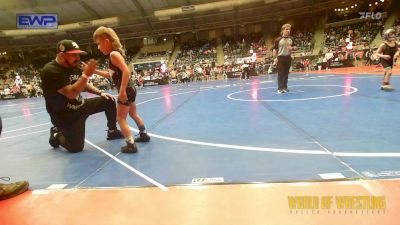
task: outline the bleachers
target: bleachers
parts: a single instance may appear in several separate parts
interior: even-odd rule
[[[185,65],[188,67],[192,67],[197,64],[211,64],[212,62],[216,62],[217,57],[216,54],[216,39],[212,40],[202,40],[189,42],[182,44],[180,51],[178,54],[177,58],[174,63],[175,67],[184,67]]]

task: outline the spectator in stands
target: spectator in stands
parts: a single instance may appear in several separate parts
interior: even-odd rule
[[[330,50],[325,54],[324,61],[326,61],[326,70],[331,70],[331,64],[334,58],[334,54],[333,54],[332,50]]]
[[[126,153],[134,153],[138,151],[135,142],[146,142],[150,141],[150,136],[147,134],[143,120],[137,113],[137,107],[135,102],[136,96],[136,89],[130,77],[131,74],[124,58],[125,53],[120,42],[119,38],[113,29],[101,26],[93,33],[93,38],[101,52],[109,57],[109,71],[102,71],[96,70],[96,73],[107,78],[112,78],[116,86],[119,93],[118,97],[117,114],[117,119],[126,140],[127,145],[121,148],[121,152]],[[135,122],[139,129],[139,137],[135,139],[132,137],[132,133],[126,120],[128,113]]]
[[[140,87],[141,88],[143,88],[144,84],[144,80],[143,77],[142,72],[138,72],[140,73],[137,73],[136,80],[136,85]]]
[[[173,85],[174,84],[178,83],[176,70],[174,69],[172,69],[170,73],[170,81]]]
[[[364,58],[366,59],[366,65],[372,65],[373,63],[373,51],[370,46],[367,46],[365,50]]]
[[[292,58],[291,55],[292,51],[297,50],[297,47],[293,45],[293,40],[289,37],[291,29],[291,24],[284,24],[281,28],[281,37],[277,38],[274,43],[273,51],[273,55],[277,64],[278,74],[278,88],[277,93],[280,94],[285,93],[290,91],[287,86],[289,70],[290,70]]]
[[[396,35],[395,30],[391,29],[389,29],[385,31],[383,35],[384,41],[379,47],[377,51],[376,56],[380,58],[381,63],[385,70],[384,75],[383,81],[381,86],[381,90],[387,91],[391,91],[394,89],[393,88],[390,84],[390,79],[392,74],[392,70],[396,60],[400,53],[399,46],[396,40]]]
[[[123,136],[116,126],[116,112],[114,99],[112,95],[100,91],[96,88],[88,83],[89,77],[92,76],[96,68],[96,61],[90,60],[83,72],[79,67],[80,63],[80,54],[87,53],[80,50],[78,45],[73,40],[62,40],[57,45],[57,54],[56,59],[45,65],[41,74],[42,86],[46,103],[46,109],[50,116],[52,124],[55,126],[50,129],[50,133],[49,144],[56,149],[60,145],[72,153],[81,152],[84,146],[85,126],[86,119],[93,114],[104,111],[107,118],[107,125],[109,129],[107,133],[107,139],[109,140],[122,138]],[[101,97],[86,99],[82,98],[81,92],[85,90],[98,95]]]
[[[23,83],[23,82],[19,75],[16,75],[14,83],[16,87],[20,88]]]
[[[244,62],[241,67],[242,71],[240,79],[242,80],[243,79],[249,79],[249,64],[246,62]]]

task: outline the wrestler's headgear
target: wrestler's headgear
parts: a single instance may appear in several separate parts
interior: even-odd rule
[[[383,39],[385,40],[389,40],[390,36],[389,38],[390,34],[396,34],[396,31],[393,29],[389,29],[385,31],[383,35]]]

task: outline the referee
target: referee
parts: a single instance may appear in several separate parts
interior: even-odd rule
[[[278,77],[278,89],[276,93],[281,94],[289,92],[287,86],[289,71],[291,65],[292,59],[291,55],[292,51],[297,50],[297,46],[293,46],[293,40],[289,37],[291,29],[291,24],[284,24],[281,28],[281,37],[277,38],[274,42],[273,51],[273,56],[275,59],[275,63],[277,63]]]

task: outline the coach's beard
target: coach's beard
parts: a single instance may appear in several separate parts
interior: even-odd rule
[[[74,61],[71,63],[70,64],[67,60],[67,64],[69,68],[70,67],[74,68],[79,67],[77,66],[81,64],[81,61],[80,60],[76,60]]]

